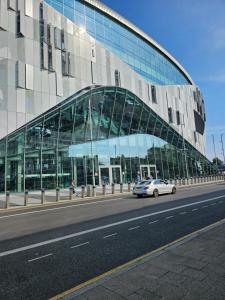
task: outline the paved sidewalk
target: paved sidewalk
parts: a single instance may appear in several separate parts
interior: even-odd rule
[[[162,249],[151,254],[138,261],[136,261],[121,269],[114,272],[110,275],[105,276],[90,285],[83,288],[64,297],[59,297],[56,299],[73,299],[108,300],[133,299],[137,300],[142,299],[169,299],[173,300],[180,299],[196,300],[195,299],[225,300],[225,219],[217,223],[195,233],[190,235],[184,239],[174,243],[165,249]]]

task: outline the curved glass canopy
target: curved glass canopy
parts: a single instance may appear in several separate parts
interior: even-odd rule
[[[75,94],[0,141],[0,191],[3,192],[7,190],[19,192],[25,189],[36,190],[43,188],[50,189],[58,187],[68,187],[73,178],[77,185],[88,184],[100,184],[104,181],[108,183],[121,181],[125,182],[132,181],[139,175],[143,178],[149,175],[166,179],[197,176],[211,174],[215,171],[212,164],[154,112],[140,99],[128,90],[116,87],[91,87]]]

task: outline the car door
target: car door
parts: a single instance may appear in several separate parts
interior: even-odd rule
[[[168,193],[168,186],[165,182],[164,180],[160,180],[160,185],[161,193],[164,193],[162,194]]]

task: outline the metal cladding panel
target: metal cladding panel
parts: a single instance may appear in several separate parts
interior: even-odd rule
[[[25,0],[25,15],[31,17],[33,17],[33,0]]]
[[[17,87],[21,88],[25,88],[25,64],[19,61],[17,63]]]
[[[34,84],[33,80],[34,78],[34,70],[33,66],[26,64],[25,70],[26,72],[26,89],[33,90]]]
[[[0,12],[0,30],[8,30],[8,15],[9,14],[5,13]]]
[[[17,5],[16,1],[17,0],[8,0],[8,8],[12,10],[16,11],[17,6],[16,3]]]

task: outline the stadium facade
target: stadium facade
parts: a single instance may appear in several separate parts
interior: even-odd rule
[[[143,178],[149,175],[162,178],[192,177],[211,174],[216,171],[205,156],[205,114],[204,101],[198,88],[188,73],[168,52],[138,28],[99,1],[89,0],[0,0],[0,193],[7,190],[19,192],[25,189],[35,190],[42,188],[68,187],[73,178],[77,185],[86,184],[100,184],[107,178],[108,183],[134,181],[138,173]]]

